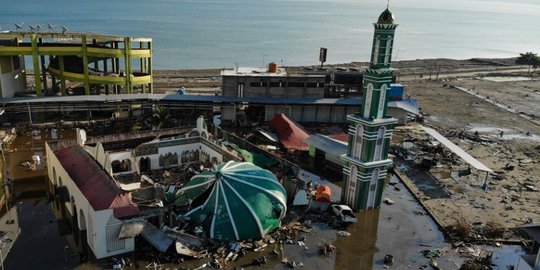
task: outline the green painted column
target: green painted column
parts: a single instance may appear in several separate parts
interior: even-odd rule
[[[31,34],[32,52],[33,63],[34,75],[34,81],[36,93],[39,97],[43,96],[42,89],[42,87],[40,77],[40,73],[39,54],[39,50],[37,42],[37,39],[35,34]]]
[[[107,76],[108,72],[108,59],[104,59],[103,62],[104,71],[104,75]],[[107,96],[109,93],[109,88],[110,88],[109,84],[106,84],[105,86],[105,90]]]
[[[127,93],[130,94],[132,93],[131,77],[132,73],[131,66],[131,56],[130,58],[131,50],[131,38],[127,37],[125,38],[124,39],[124,46],[125,74],[126,74],[125,81],[125,85]]]
[[[114,73],[119,75],[119,60],[118,58],[114,58],[112,62],[112,66],[113,72]],[[114,94],[118,94],[119,90],[119,87],[116,83],[114,86]],[[113,48],[115,49],[119,49],[118,42],[115,41],[113,44]]]
[[[82,37],[81,35],[82,51],[83,64],[84,84],[85,94],[90,96],[89,72],[88,67],[89,61],[88,63],[87,48],[87,42],[86,37],[84,34]]]
[[[59,56],[59,64],[61,79],[60,77],[61,83],[61,91],[63,96],[66,96],[67,94],[66,87],[66,83],[64,75],[64,69],[65,71],[64,62],[64,58],[63,56]]]
[[[146,70],[146,59],[142,57],[140,59],[139,57],[140,65],[140,70],[141,74],[145,74]],[[147,86],[143,84],[142,87],[142,93],[146,93],[146,88]],[[139,48],[142,49],[144,48],[144,44],[143,42],[139,42]]]

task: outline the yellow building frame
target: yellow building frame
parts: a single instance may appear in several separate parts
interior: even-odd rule
[[[111,85],[117,94],[120,85],[125,87],[127,95],[133,93],[134,86],[140,86],[142,93],[153,93],[152,64],[152,38],[134,38],[85,33],[41,33],[19,32],[5,32],[0,34],[0,40],[12,40],[12,42],[3,42],[0,46],[0,56],[32,56],[36,94],[41,97],[47,88],[46,71],[51,77],[60,79],[60,87],[62,95],[67,95],[66,86],[66,80],[83,83],[86,96],[90,94],[91,85],[105,85],[107,93]],[[73,57],[73,56],[82,58],[82,72],[75,72],[66,66],[65,57]],[[45,68],[45,56],[49,56],[50,59],[57,58],[58,66],[54,67],[50,65]],[[101,63],[101,70],[91,73],[91,68],[88,66],[94,63],[94,70],[97,70]],[[133,70],[137,65],[132,64],[134,59],[139,61],[139,70]],[[119,66],[123,58],[123,69]]]

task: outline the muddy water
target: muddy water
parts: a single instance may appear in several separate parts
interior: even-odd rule
[[[428,216],[417,214],[424,212],[411,195],[402,185],[398,184],[399,191],[390,186],[384,191],[384,196],[394,201],[395,205],[383,205],[381,209],[358,213],[358,223],[350,225],[346,229],[352,236],[346,237],[337,236],[337,231],[324,224],[314,224],[313,232],[304,234],[307,249],[297,244],[274,244],[259,252],[251,252],[235,261],[234,266],[256,269],[289,269],[282,261],[285,257],[289,261],[300,262],[304,265],[303,269],[382,269],[384,255],[391,254],[395,259],[392,268],[399,269],[407,268],[416,269],[429,264],[429,260],[421,254],[422,249],[449,249],[450,245],[444,241],[443,235]],[[6,269],[31,269],[37,266],[41,269],[111,269],[110,259],[107,259],[80,264],[79,247],[74,243],[72,234],[61,235],[63,225],[55,214],[58,210],[46,197],[47,184],[44,170],[28,171],[26,167],[17,166],[23,161],[30,160],[32,155],[44,152],[44,141],[50,138],[50,133],[41,132],[40,136],[21,136],[9,147],[7,156],[9,168],[16,179],[14,190],[20,219],[21,235],[6,259]],[[148,264],[154,262],[161,262],[157,253],[145,247],[146,243],[140,243],[138,252],[124,255],[133,259],[134,263],[129,269],[145,269]],[[449,251],[442,259],[437,259],[442,269],[457,269],[464,259]],[[199,267],[211,259],[189,260],[182,263],[161,266],[171,269],[192,268]],[[515,247],[500,250],[497,256],[506,264],[514,259]],[[337,247],[335,254],[319,255],[319,245],[323,242],[331,243]],[[252,259],[264,255],[268,260],[267,264],[260,266],[251,266]],[[72,138],[73,131],[62,131],[62,136]],[[278,254],[272,254],[275,249]]]
[[[44,160],[45,150],[45,142],[50,140],[63,139],[71,139],[75,138],[75,132],[71,129],[61,129],[57,130],[47,129],[42,130],[38,129],[31,130],[17,136],[4,150],[7,165],[6,168],[13,177],[18,181],[29,179],[34,179],[43,177],[46,173],[45,166],[46,161]],[[33,155],[38,155],[42,161],[37,166],[32,159]]]

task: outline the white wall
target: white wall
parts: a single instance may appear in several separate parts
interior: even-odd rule
[[[121,151],[123,152],[119,152],[107,153],[105,161],[106,167],[105,165],[105,169],[108,173],[112,175],[113,174],[112,169],[112,162],[117,160],[121,162],[126,159],[130,160],[131,164],[131,170],[126,172],[121,172],[124,173],[133,173],[138,172],[137,165],[137,163],[133,157],[131,151]]]
[[[98,259],[128,252],[133,251],[135,247],[134,238],[118,239],[117,240],[118,234],[116,234],[116,240],[120,242],[124,240],[124,248],[116,250],[108,250],[107,243],[107,227],[116,227],[121,226],[122,221],[114,218],[112,209],[107,209],[100,211],[96,212],[93,220],[93,224],[94,232],[91,236],[89,231],[88,233],[88,237],[93,237],[94,246],[92,249],[95,255]]]
[[[213,157],[217,158],[218,162],[222,162],[223,160],[222,154],[217,152],[211,148],[201,143],[201,150],[209,154],[210,158],[211,161]]]
[[[22,69],[18,69],[8,73],[2,74],[0,76],[0,80],[2,93],[2,97],[0,97],[1,98],[9,98],[14,97],[15,93],[18,92],[24,91],[24,80],[22,72]]]
[[[121,250],[107,252],[106,243],[105,225],[111,218],[117,222],[122,222],[113,217],[113,209],[107,209],[96,212],[65,170],[54,153],[53,153],[48,144],[46,144],[47,164],[47,168],[50,182],[54,185],[58,180],[53,179],[53,167],[56,174],[57,178],[61,178],[63,185],[67,187],[70,195],[74,199],[78,216],[77,225],[80,228],[87,228],[87,238],[89,246],[97,259],[101,258],[132,251],[134,250],[134,239],[132,238],[125,239],[125,248]],[[72,206],[71,202],[67,202],[65,205],[66,210],[73,216]],[[81,210],[84,214],[84,217],[86,224],[82,227],[80,214]]]

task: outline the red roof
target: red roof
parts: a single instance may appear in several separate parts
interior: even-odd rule
[[[140,211],[137,205],[132,202],[130,193],[124,193],[116,185],[114,181],[88,153],[79,146],[74,146],[68,148],[62,149],[55,152],[55,154],[64,168],[91,205],[95,211],[107,209],[113,209],[114,216],[117,218],[139,215]]]
[[[348,143],[348,139],[349,135],[345,133],[338,133],[340,134],[335,134],[328,136],[331,138],[335,140],[341,141],[342,142]]]
[[[286,116],[282,113],[276,114],[270,122],[269,127],[275,131],[284,147],[291,150],[308,150],[309,148],[308,144],[303,141],[309,137],[309,136],[299,125],[290,119]]]

